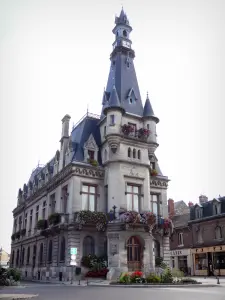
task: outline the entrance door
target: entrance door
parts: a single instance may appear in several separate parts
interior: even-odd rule
[[[142,248],[140,242],[138,238],[134,236],[130,237],[127,243],[127,255],[128,271],[134,271],[141,270],[141,258]]]

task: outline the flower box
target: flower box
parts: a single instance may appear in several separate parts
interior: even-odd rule
[[[43,230],[47,228],[48,227],[47,220],[43,219],[42,219],[38,221],[36,225],[36,228],[39,230]]]
[[[60,223],[61,219],[61,217],[59,213],[55,213],[53,214],[52,214],[48,217],[49,225],[56,225]]]
[[[90,211],[84,211],[84,210],[75,213],[74,218],[75,223],[78,225],[79,229],[82,229],[83,226],[88,224],[92,226],[95,225],[96,229],[99,231],[105,231],[107,224],[107,218],[106,214],[102,212]]]
[[[127,135],[129,135],[129,134],[134,132],[134,127],[128,124],[124,124],[123,126],[122,124],[122,132]]]
[[[155,169],[151,169],[151,173],[150,171],[151,175],[152,176],[157,176],[158,174],[158,173]]]
[[[96,160],[92,159],[88,159],[88,162],[93,166],[97,167],[98,166],[98,162]]]

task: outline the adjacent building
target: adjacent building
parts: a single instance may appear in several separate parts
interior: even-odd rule
[[[10,256],[4,249],[0,248],[0,267],[4,268],[8,268],[9,267],[10,257]]]
[[[174,269],[183,271],[185,275],[186,274],[191,275],[192,273],[192,256],[191,252],[192,242],[192,233],[191,228],[188,223],[190,219],[190,208],[191,202],[188,206],[184,201],[179,201],[175,202],[170,198],[168,201],[168,208],[170,217],[173,223],[174,229],[170,239],[170,246],[171,268]]]
[[[201,197],[199,203],[191,207],[190,214],[190,220],[188,223],[192,230],[192,241],[193,245],[191,250],[193,262],[193,275],[205,275],[203,276],[211,275],[225,275],[225,197],[221,197],[210,201],[205,197],[203,202]]]
[[[106,88],[103,94],[101,117],[88,113],[69,131],[70,116],[66,115],[62,120],[62,131],[60,143],[60,148],[46,165],[37,167],[32,173],[28,181],[18,193],[18,203],[13,212],[14,222],[12,240],[12,252],[11,265],[20,268],[24,277],[29,278],[71,280],[71,261],[70,248],[76,248],[76,263],[79,267],[82,257],[92,253],[98,256],[107,256],[109,272],[109,278],[117,277],[121,271],[141,269],[149,270],[154,269],[156,256],[163,257],[165,262],[169,264],[170,260],[169,245],[169,236],[172,224],[168,218],[167,195],[168,178],[162,173],[155,152],[158,146],[156,126],[159,120],[154,114],[148,94],[143,107],[134,65],[135,54],[130,36],[132,28],[126,15],[122,9],[120,16],[115,19],[113,50],[110,56],[110,69]]]

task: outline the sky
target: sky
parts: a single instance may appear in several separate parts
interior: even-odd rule
[[[28,182],[32,171],[39,163],[44,164],[52,158],[59,147],[61,131],[61,120],[65,114],[71,115],[71,125],[79,120],[87,111],[100,115],[103,90],[106,85],[110,64],[109,57],[112,50],[114,19],[120,12],[122,4],[133,29],[131,36],[136,56],[134,61],[143,103],[148,92],[155,113],[161,120],[157,126],[159,147],[156,154],[162,171],[170,180],[167,197],[179,200],[198,202],[199,194],[205,194],[211,199],[225,194],[224,176],[225,158],[224,130],[225,126],[224,109],[225,90],[224,86],[225,76],[225,0],[151,0],[115,1],[91,0],[86,1],[66,0],[0,0],[0,141],[0,244],[5,250],[10,251],[12,227],[12,210],[16,207],[18,189]]]

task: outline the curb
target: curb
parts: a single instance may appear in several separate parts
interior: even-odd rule
[[[23,294],[2,294],[1,296],[0,294],[0,299],[3,300],[25,300],[34,298],[39,296],[38,294],[36,295],[31,295],[27,294],[29,295]]]
[[[117,284],[108,285],[90,284],[87,286],[96,287],[111,287],[128,288],[199,288],[216,287],[222,287],[222,286],[214,284],[200,284],[178,285],[124,285],[120,284],[116,285]]]

